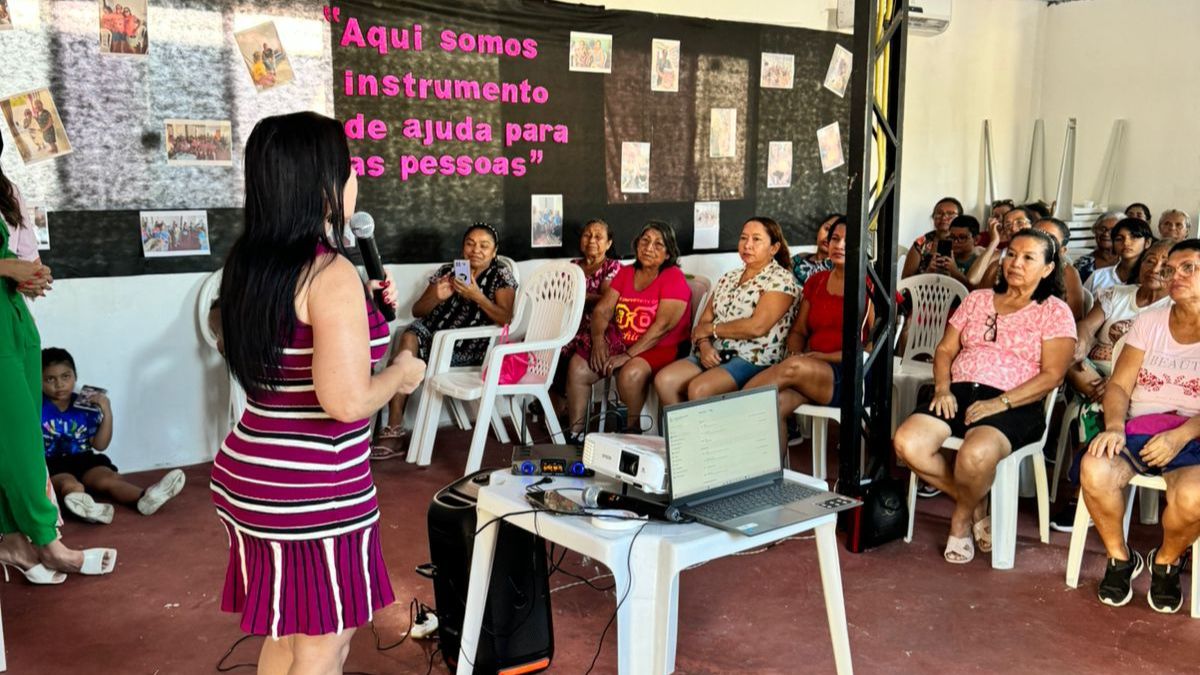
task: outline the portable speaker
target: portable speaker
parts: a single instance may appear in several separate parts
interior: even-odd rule
[[[548,667],[553,655],[553,634],[546,554],[544,540],[518,527],[499,521],[488,526],[499,528],[490,584],[477,653],[472,662],[475,675],[503,675],[540,672]],[[488,483],[489,475],[496,469],[486,469],[462,478],[440,490],[433,499],[428,512],[428,525],[440,648],[448,665],[454,670],[457,665],[477,520],[475,507],[479,488]]]

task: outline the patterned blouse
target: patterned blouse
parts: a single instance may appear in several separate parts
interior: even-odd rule
[[[610,283],[621,268],[621,262],[612,258],[605,258],[603,263],[590,275],[586,276],[586,282],[585,295],[599,294],[604,283]],[[579,329],[574,337],[562,350],[563,358],[568,358],[575,350],[581,340],[590,340],[590,331],[591,311],[594,307],[585,307]],[[580,258],[570,261],[583,268],[585,264],[584,259]]]
[[[492,321],[479,305],[455,293],[451,297],[437,305],[427,316],[410,324],[407,331],[416,333],[419,341],[418,358],[428,360],[433,334],[441,330],[491,325]],[[508,288],[517,289],[517,283],[510,270],[495,259],[488,267],[476,277],[476,283],[483,295],[495,303],[497,290]],[[483,364],[489,342],[486,338],[459,342],[455,349],[452,360],[453,366]],[[453,272],[453,265],[448,263],[441,266],[428,280],[431,285]]]
[[[787,335],[793,320],[800,288],[793,273],[785,269],[774,259],[752,279],[738,285],[745,268],[734,269],[720,277],[713,290],[714,323],[718,324],[751,317],[763,294],[767,292],[783,292],[791,296],[793,301],[788,310],[762,337],[749,339],[718,339],[713,346],[718,350],[735,350],[738,356],[756,366],[769,366],[779,362],[785,356]]]
[[[810,276],[817,272],[832,269],[832,261],[827,258],[821,262],[812,261],[813,254],[808,254],[800,253],[792,257],[792,271],[798,285],[802,288]]]
[[[1094,254],[1089,253],[1080,257],[1074,264],[1080,276],[1081,282],[1086,282],[1095,269],[1095,261]]]

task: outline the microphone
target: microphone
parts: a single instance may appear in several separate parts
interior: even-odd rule
[[[384,269],[379,252],[373,237],[375,226],[374,218],[369,214],[361,211],[353,214],[350,220],[349,226],[356,239],[362,258],[369,279],[381,281],[386,278]],[[374,301],[377,308],[388,322],[394,321],[396,317],[395,310],[391,305],[385,302],[382,290],[374,290]]]
[[[666,521],[679,522],[683,520],[677,510],[666,505],[641,498],[614,493],[594,485],[584,490],[582,499],[585,505],[591,508],[607,508],[624,509],[649,518]]]

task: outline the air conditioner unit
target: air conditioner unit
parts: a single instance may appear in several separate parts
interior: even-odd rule
[[[946,31],[950,23],[952,11],[952,0],[910,0],[909,7],[910,35],[923,36],[931,36],[940,34]],[[854,28],[855,0],[838,0],[837,7],[837,29],[849,29]]]

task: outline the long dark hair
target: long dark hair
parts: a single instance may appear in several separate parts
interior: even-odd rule
[[[1051,235],[1036,229],[1030,228],[1015,232],[1010,242],[1020,238],[1033,238],[1042,243],[1044,262],[1054,264],[1051,274],[1040,280],[1032,296],[1033,300],[1040,304],[1048,298],[1053,296],[1063,300],[1065,292],[1063,278],[1063,268],[1061,255],[1057,241]],[[1000,294],[1007,292],[1008,284],[1002,269],[994,288],[995,293]]]
[[[0,166],[0,214],[7,223],[15,228],[22,227],[26,225],[18,203],[15,187],[4,174]],[[3,138],[0,134],[0,153],[2,153],[4,146]]]
[[[779,244],[780,248],[772,258],[786,270],[791,270],[791,260],[789,247],[786,241],[782,228],[779,223],[770,217],[762,216],[753,216],[747,219],[746,223],[753,222],[757,222],[761,223],[768,234],[771,244]]]
[[[220,293],[220,302],[225,354],[231,372],[247,391],[260,392],[276,384],[283,348],[296,327],[295,297],[300,284],[333,260],[333,256],[318,256],[319,244],[343,254],[344,217],[343,189],[350,176],[349,153],[342,126],[335,120],[309,111],[261,119],[252,132],[245,148],[245,190],[244,229],[226,258]],[[326,222],[332,224],[332,236],[326,235]]]

